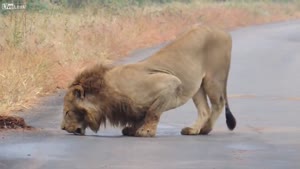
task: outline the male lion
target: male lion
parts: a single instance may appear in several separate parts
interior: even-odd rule
[[[157,127],[161,114],[166,111],[178,107],[182,105],[192,98],[198,112],[198,117],[193,125],[182,129],[181,134],[188,135],[208,134],[212,129],[218,117],[225,105],[226,111],[226,119],[227,125],[230,130],[234,129],[236,125],[236,121],[229,108],[226,90],[227,81],[230,64],[232,41],[229,34],[220,30],[215,29],[204,26],[200,26],[192,29],[184,34],[152,56],[140,62],[133,64],[114,66],[97,65],[91,69],[84,71],[76,77],[74,81],[69,87],[64,99],[64,117],[61,127],[70,133],[84,135],[86,127],[90,127],[96,133],[99,129],[100,125],[105,125],[107,120],[112,126],[123,126],[122,135],[149,137],[155,136]],[[211,103],[211,107],[208,106],[207,95]]]

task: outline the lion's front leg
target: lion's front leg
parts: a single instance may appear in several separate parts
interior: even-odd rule
[[[159,121],[160,115],[149,113],[148,113],[144,120],[144,124],[140,127],[137,130],[135,134],[135,136],[140,137],[154,137],[156,134],[157,126]]]
[[[122,129],[122,134],[125,136],[135,136],[135,134],[137,130],[137,128],[128,126],[127,126]]]
[[[125,136],[135,136],[138,129],[139,128],[143,125],[144,121],[144,120],[131,126],[127,126],[122,129],[122,134]]]
[[[134,136],[145,137],[152,137],[156,135],[157,126],[162,112],[178,106],[178,94],[181,90],[181,86],[182,82],[176,76],[164,73],[153,73],[148,79],[147,77],[148,80],[146,84],[153,87],[149,93],[148,92],[149,97],[151,97],[156,100],[152,100],[147,103],[151,104],[148,109],[144,120],[144,124],[136,131],[136,135]]]

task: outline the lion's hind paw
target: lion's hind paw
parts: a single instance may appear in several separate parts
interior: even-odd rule
[[[198,135],[200,131],[201,130],[189,127],[186,127],[182,129],[181,132],[182,135]]]

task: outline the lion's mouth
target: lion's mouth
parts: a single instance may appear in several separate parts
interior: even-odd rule
[[[85,134],[85,130],[81,128],[77,128],[74,132],[75,135],[84,135]]]

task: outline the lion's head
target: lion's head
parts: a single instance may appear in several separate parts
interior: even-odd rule
[[[95,101],[95,96],[92,96],[86,93],[85,94],[84,88],[80,85],[77,85],[70,87],[65,96],[64,99],[63,120],[61,125],[62,129],[75,134],[84,135],[85,133],[85,128],[90,127],[94,132],[98,131],[101,124],[105,124],[105,116],[102,116],[102,112],[100,109],[100,105],[96,104]]]
[[[90,127],[94,132],[98,131],[101,124],[105,125],[106,118],[103,114],[105,106],[105,95],[100,92],[104,90],[103,75],[108,68],[101,65],[94,68],[90,70],[86,70],[76,77],[75,81],[70,85],[66,93],[64,98],[63,119],[60,127],[68,132],[80,135],[84,135],[87,127]]]
[[[99,65],[88,70],[84,71],[76,77],[75,81],[70,85],[68,89],[64,98],[63,119],[60,127],[68,132],[80,135],[84,135],[87,127],[88,127],[96,133],[99,129],[101,125],[106,125],[106,120],[108,120],[112,126],[122,126],[133,125],[143,119],[145,114],[145,110],[139,109],[135,107],[132,101],[128,98],[117,93],[106,84],[104,78],[105,73],[112,67],[102,66],[104,65]]]

